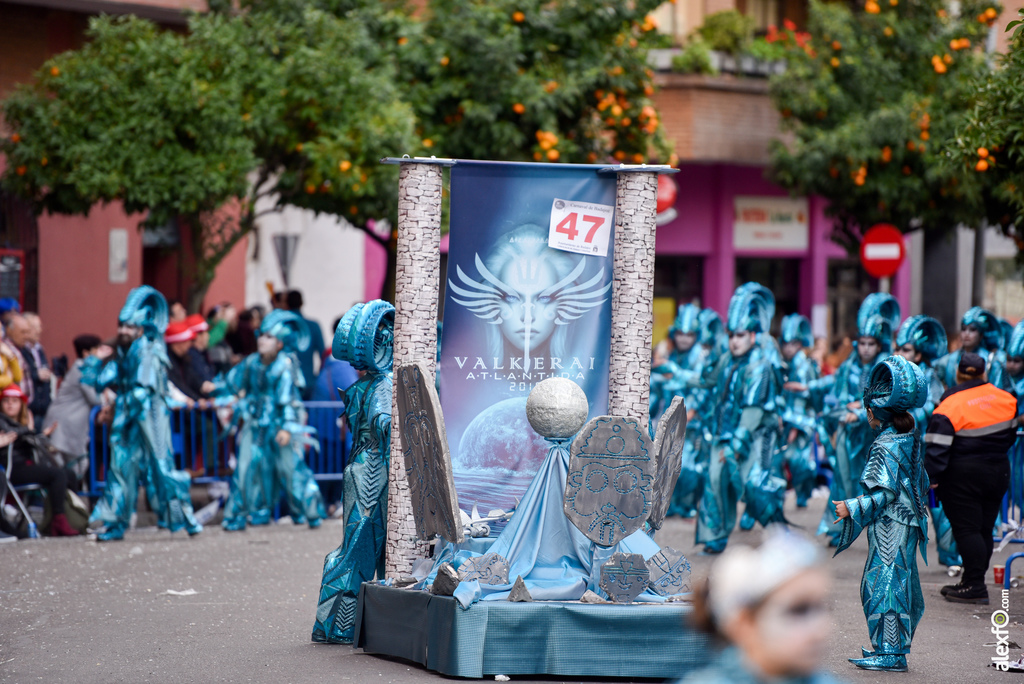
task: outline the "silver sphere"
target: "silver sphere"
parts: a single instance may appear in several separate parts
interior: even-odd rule
[[[566,439],[576,434],[587,421],[589,406],[587,398],[581,387],[570,379],[554,377],[542,381],[530,392],[526,407],[527,418],[536,432],[545,438],[554,439]]]

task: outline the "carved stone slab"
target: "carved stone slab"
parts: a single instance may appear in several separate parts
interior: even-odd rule
[[[521,576],[518,576],[508,596],[507,600],[511,602],[532,602],[533,600]]]
[[[410,364],[399,366],[395,375],[395,387],[402,446],[417,533],[421,539],[430,540],[436,534],[450,542],[459,543],[464,539],[443,416],[433,379],[425,363],[417,361]]]
[[[564,511],[569,520],[586,536],[600,546],[609,547],[641,528],[651,511],[655,462],[652,456],[652,445],[645,428],[637,419],[607,416],[591,419],[573,440],[564,500]]]
[[[458,571],[449,563],[443,563],[438,569],[433,583],[431,587],[430,593],[440,596],[452,596],[460,581]]]
[[[641,554],[628,554],[619,552],[614,554],[608,562],[602,566],[600,586],[615,603],[631,603],[648,587],[650,576],[645,560]]]
[[[488,553],[481,556],[472,558],[464,562],[458,570],[462,581],[469,581],[476,580],[482,585],[507,585],[509,581],[509,564],[503,556],[495,553]]]
[[[651,558],[646,564],[650,574],[650,589],[661,596],[671,596],[690,592],[691,565],[681,552],[670,547],[663,547],[661,551]]]
[[[653,529],[660,529],[671,502],[673,492],[681,471],[681,459],[684,446],[687,421],[687,411],[683,398],[676,396],[658,423],[653,448],[656,467],[652,508],[648,519]]]

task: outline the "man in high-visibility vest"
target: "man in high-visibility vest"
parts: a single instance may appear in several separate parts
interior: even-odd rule
[[[989,602],[985,579],[993,548],[992,530],[1009,483],[1010,471],[1007,452],[1015,440],[1017,423],[1017,403],[1015,397],[987,382],[985,375],[985,361],[977,354],[966,352],[960,358],[956,375],[956,384],[947,390],[930,418],[927,431],[925,465],[932,487],[937,489],[963,560],[963,575],[960,583],[943,587],[942,593],[948,601],[985,604]]]

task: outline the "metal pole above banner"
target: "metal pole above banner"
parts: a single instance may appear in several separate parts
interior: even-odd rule
[[[394,341],[394,368],[417,361],[423,362],[432,373],[436,373],[437,313],[437,297],[439,282],[443,167],[455,164],[454,160],[412,157],[381,159],[384,164],[400,164],[396,250],[396,279]],[[391,457],[389,472],[388,525],[385,568],[388,577],[410,574],[414,558],[427,556],[427,544],[417,539],[400,433],[396,400],[394,393],[392,398]]]
[[[617,188],[615,218],[611,335],[609,381],[609,415],[639,418],[645,426],[649,420],[649,398],[653,325],[653,297],[658,174],[678,172],[669,166],[621,165],[602,169],[601,173],[617,173]]]

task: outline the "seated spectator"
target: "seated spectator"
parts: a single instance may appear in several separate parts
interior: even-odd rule
[[[169,318],[170,322],[175,322],[184,321],[188,315],[187,310],[181,301],[176,299],[169,302]]]
[[[27,312],[22,315],[29,327],[28,340],[22,350],[23,355],[27,364],[27,370],[32,383],[31,401],[29,407],[36,424],[42,424],[51,402],[51,389],[52,373],[47,356],[40,342],[42,331],[42,322],[38,314]]]
[[[196,334],[189,326],[186,320],[169,324],[165,332],[165,341],[167,345],[170,364],[168,371],[168,381],[185,397],[184,402],[188,407],[198,404],[200,408],[206,408],[205,396],[213,389],[213,385],[210,381],[205,382],[199,378],[191,362],[189,352],[192,347]],[[173,397],[181,402],[181,397]]]
[[[102,343],[99,337],[86,334],[74,338],[73,343],[77,359],[68,372],[47,412],[42,424],[45,430],[52,430],[51,443],[60,451],[73,458],[83,456],[73,468],[80,478],[88,467],[87,457],[90,425],[89,420],[92,409],[102,404],[102,400],[94,388],[82,383],[82,366],[86,358],[97,355]],[[111,353],[109,346],[106,351],[107,356]]]
[[[16,314],[10,318],[5,327],[6,335],[4,342],[17,359],[21,374],[19,385],[31,403],[32,395],[32,381],[27,361],[22,350],[27,343],[30,336],[29,325],[25,318]]]
[[[17,385],[10,385],[0,393],[0,448],[12,448],[12,467],[8,477],[14,486],[37,484],[45,487],[53,514],[50,530],[52,536],[76,536],[80,533],[71,526],[65,514],[65,505],[67,493],[67,476],[64,468],[35,461],[39,434],[29,427],[30,415],[28,408],[28,398]],[[53,431],[52,427],[42,434],[46,437]]]
[[[230,346],[233,354],[238,360],[257,352],[255,331],[259,329],[262,316],[257,315],[257,306],[239,313],[235,328],[227,333],[225,340]]]

